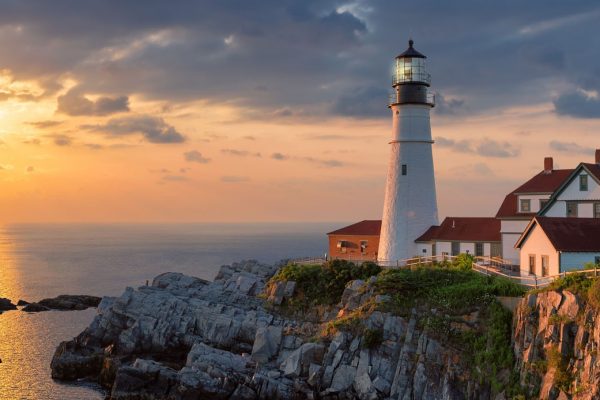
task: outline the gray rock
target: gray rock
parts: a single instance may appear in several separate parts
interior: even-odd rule
[[[356,374],[356,368],[348,365],[340,365],[336,370],[333,376],[332,382],[330,388],[333,392],[339,392],[344,391],[351,387],[354,381]]]
[[[271,360],[278,352],[282,337],[282,327],[278,326],[268,326],[257,329],[252,350],[252,358],[259,363],[265,363]]]
[[[0,312],[5,311],[12,310],[16,310],[17,308],[9,299],[5,298],[0,298]]]
[[[322,361],[325,350],[324,346],[316,343],[306,343],[290,354],[284,362],[280,365],[280,369],[286,377],[295,377],[306,376],[308,373],[308,369],[311,363],[319,363]]]

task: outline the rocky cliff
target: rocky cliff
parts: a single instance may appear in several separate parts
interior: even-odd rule
[[[514,330],[514,350],[517,357],[517,367],[520,373],[521,382],[529,397],[545,399],[600,399],[600,360],[598,356],[598,346],[600,342],[600,310],[597,299],[600,294],[598,281],[580,278],[574,278],[569,280],[559,282],[551,289],[528,294],[518,307],[515,317]]]
[[[165,273],[155,278],[151,286],[128,288],[119,298],[104,298],[98,308],[98,315],[87,329],[76,338],[59,346],[52,361],[52,377],[69,380],[84,378],[97,380],[110,390],[110,399],[369,399],[503,399],[512,374],[509,368],[484,368],[486,363],[498,364],[487,359],[480,346],[495,358],[503,353],[512,365],[509,331],[489,332],[489,326],[495,325],[488,306],[496,304],[487,291],[476,299],[485,307],[476,304],[451,315],[444,308],[432,308],[428,303],[424,309],[411,306],[400,312],[391,305],[390,295],[382,294],[376,277],[348,282],[338,303],[299,312],[286,306],[299,291],[293,281],[267,282],[278,268],[250,261],[223,267],[213,282],[174,273]],[[517,339],[522,347],[539,349],[538,329],[520,313]],[[503,339],[508,335],[508,349],[490,349],[492,345],[498,347],[491,333]],[[535,360],[537,349],[527,356],[528,363]],[[557,330],[557,344],[567,334]],[[450,296],[437,292],[447,303]]]

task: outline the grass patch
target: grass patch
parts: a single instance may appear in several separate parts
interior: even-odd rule
[[[465,268],[463,266],[457,267],[422,266],[410,269],[393,269],[384,271],[379,274],[376,284],[378,293],[390,295],[392,300],[387,311],[395,311],[400,315],[404,315],[417,305],[424,305],[441,309],[447,313],[453,314],[462,313],[474,307],[489,304],[497,296],[522,296],[524,292],[523,288],[507,279],[500,277],[486,276]]]

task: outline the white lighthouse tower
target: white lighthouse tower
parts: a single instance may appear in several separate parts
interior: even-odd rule
[[[408,49],[396,57],[392,83],[394,90],[389,106],[392,112],[393,124],[391,146],[378,254],[379,261],[392,263],[418,255],[414,240],[424,233],[430,226],[438,224],[436,192],[432,152],[432,140],[430,122],[430,111],[434,104],[433,95],[429,92],[430,76],[425,67],[425,56],[414,49],[410,39]]]

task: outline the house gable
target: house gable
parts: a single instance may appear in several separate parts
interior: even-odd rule
[[[569,176],[550,198],[546,206],[541,209],[538,215],[543,216],[562,217],[566,216],[566,201],[591,202],[584,209],[583,217],[593,217],[592,208],[592,202],[596,201],[600,201],[600,168],[595,164],[591,164],[581,163]],[[580,176],[586,175],[588,188],[584,191],[580,190]]]

